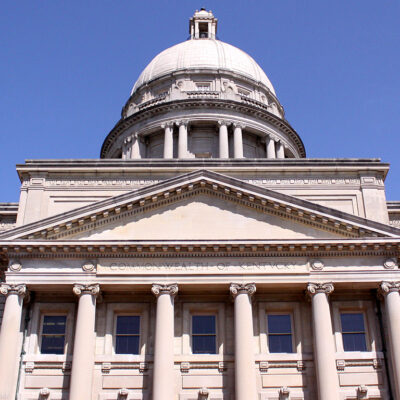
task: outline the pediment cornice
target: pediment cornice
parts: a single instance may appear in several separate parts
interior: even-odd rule
[[[347,238],[388,236],[393,237],[400,237],[400,230],[387,225],[372,221],[267,189],[250,184],[237,179],[206,170],[201,170],[186,174],[134,191],[108,199],[58,215],[16,228],[1,234],[0,239],[61,240],[69,238],[74,235],[113,223],[147,211],[167,205],[198,194],[205,194],[218,197],[261,212],[292,220],[321,230],[335,233]]]

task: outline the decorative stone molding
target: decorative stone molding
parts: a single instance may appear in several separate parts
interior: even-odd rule
[[[97,297],[100,293],[100,288],[99,284],[75,284],[73,287],[73,293],[79,297],[83,294],[89,294]]]
[[[82,264],[82,270],[86,272],[92,272],[96,270],[96,263],[92,261],[88,260]]]
[[[269,366],[269,362],[267,361],[261,361],[259,364],[259,368],[261,372],[268,372]]]
[[[174,128],[172,127],[176,124],[175,123],[174,121],[169,121],[162,123],[161,126],[162,129],[169,128]]]
[[[233,298],[236,298],[237,295],[240,294],[244,293],[250,295],[248,296],[252,296],[256,291],[256,287],[255,283],[249,283],[245,284],[237,283],[231,283],[230,286],[230,292]]]
[[[25,284],[16,284],[18,285],[2,283],[0,287],[0,294],[7,296],[11,294],[16,294],[21,297],[24,298],[29,297],[29,293]]]
[[[218,123],[219,126],[224,126],[222,125],[229,127],[227,126],[231,125],[231,122],[226,120],[219,120]]]
[[[209,397],[209,391],[208,389],[203,387],[204,388],[201,388],[198,392],[198,400],[207,400]]]
[[[297,362],[297,369],[300,373],[300,371],[304,371],[306,368],[305,362],[300,360],[298,361]]]
[[[139,372],[142,373],[148,370],[148,363],[146,362],[140,362],[139,365]]]
[[[119,388],[118,395],[118,399],[127,399],[129,392],[127,389],[123,388],[121,388],[120,390]]]
[[[167,294],[173,297],[178,293],[178,286],[175,282],[174,284],[153,284],[151,290],[153,294],[157,297],[158,297],[163,294]]]
[[[179,120],[175,121],[175,123],[178,127],[181,126],[185,126],[187,127],[189,123],[189,121],[187,120]]]
[[[345,360],[339,359],[337,360],[336,361],[336,369],[339,371],[344,371],[346,364]]]
[[[396,258],[389,258],[384,261],[383,265],[385,269],[393,269],[398,268],[398,262]]]
[[[14,272],[17,272],[21,271],[22,267],[22,265],[20,261],[18,260],[11,260],[9,264],[9,269]]]
[[[289,399],[290,391],[289,387],[283,386],[279,389],[279,399],[283,400],[284,399]]]
[[[48,399],[50,395],[50,390],[47,388],[44,388],[40,389],[39,393],[40,399]]]
[[[232,124],[234,128],[238,128],[242,129],[242,130],[246,128],[246,125],[244,123],[240,122],[235,122]]]
[[[332,282],[324,283],[313,283],[309,282],[307,286],[307,291],[308,295],[312,296],[318,293],[324,293],[327,295],[331,294],[334,290],[334,286]]]
[[[323,270],[324,266],[324,265],[323,261],[319,260],[313,260],[309,262],[312,270],[318,271]]]
[[[111,370],[111,363],[102,363],[101,366],[101,370],[103,374],[109,374]]]
[[[181,372],[184,373],[188,373],[190,369],[190,363],[188,362],[181,362],[180,367]]]
[[[29,374],[33,372],[34,370],[34,366],[35,368],[34,362],[27,362],[25,365],[25,373]]]
[[[381,294],[386,295],[389,293],[394,292],[400,292],[400,282],[390,281],[382,281],[380,285],[380,290]]]
[[[368,388],[364,385],[359,385],[357,389],[357,399],[367,399],[368,397]]]

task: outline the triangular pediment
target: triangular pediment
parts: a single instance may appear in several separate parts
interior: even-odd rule
[[[139,190],[121,195],[10,230],[0,235],[0,240],[21,239],[62,240],[76,239],[111,240],[171,240],[220,239],[224,240],[243,239],[258,239],[351,238],[379,236],[399,237],[399,230],[383,224],[372,221],[257,186],[213,172],[202,170],[176,177]]]

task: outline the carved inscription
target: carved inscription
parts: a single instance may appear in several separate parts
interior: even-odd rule
[[[225,260],[181,260],[150,261],[145,259],[143,260],[133,260],[123,261],[117,260],[113,261],[105,260],[99,262],[97,272],[99,274],[124,274],[147,273],[153,273],[157,272],[164,273],[202,273],[206,274],[213,273],[217,274],[232,273],[257,273],[280,274],[303,274],[309,272],[309,263],[305,260],[300,260],[296,261],[290,260],[268,260],[264,259]]]

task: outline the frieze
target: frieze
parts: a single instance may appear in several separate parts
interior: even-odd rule
[[[287,178],[285,179],[242,179],[247,182],[247,183],[265,187],[267,186],[276,185],[286,186],[295,185],[336,185],[360,185],[360,179],[354,178],[326,178],[322,179],[316,178],[312,179],[306,178]]]
[[[123,274],[148,273],[150,274],[156,272],[165,273],[188,273],[205,274],[214,273],[218,274],[231,273],[245,273],[293,274],[309,273],[309,264],[306,259],[296,260],[277,260],[251,259],[244,260],[193,260],[187,259],[181,260],[149,261],[148,259],[124,261],[117,260],[113,261],[109,260],[100,261],[97,267],[97,275]]]
[[[0,223],[0,232],[1,232],[13,229],[16,225],[15,223],[1,222]]]
[[[81,187],[89,187],[93,186],[95,187],[99,186],[110,187],[114,186],[117,187],[125,186],[139,188],[155,184],[160,182],[162,180],[148,179],[130,179],[126,178],[110,179],[100,179],[48,179],[46,182],[46,186],[51,187],[70,187],[74,186]]]

